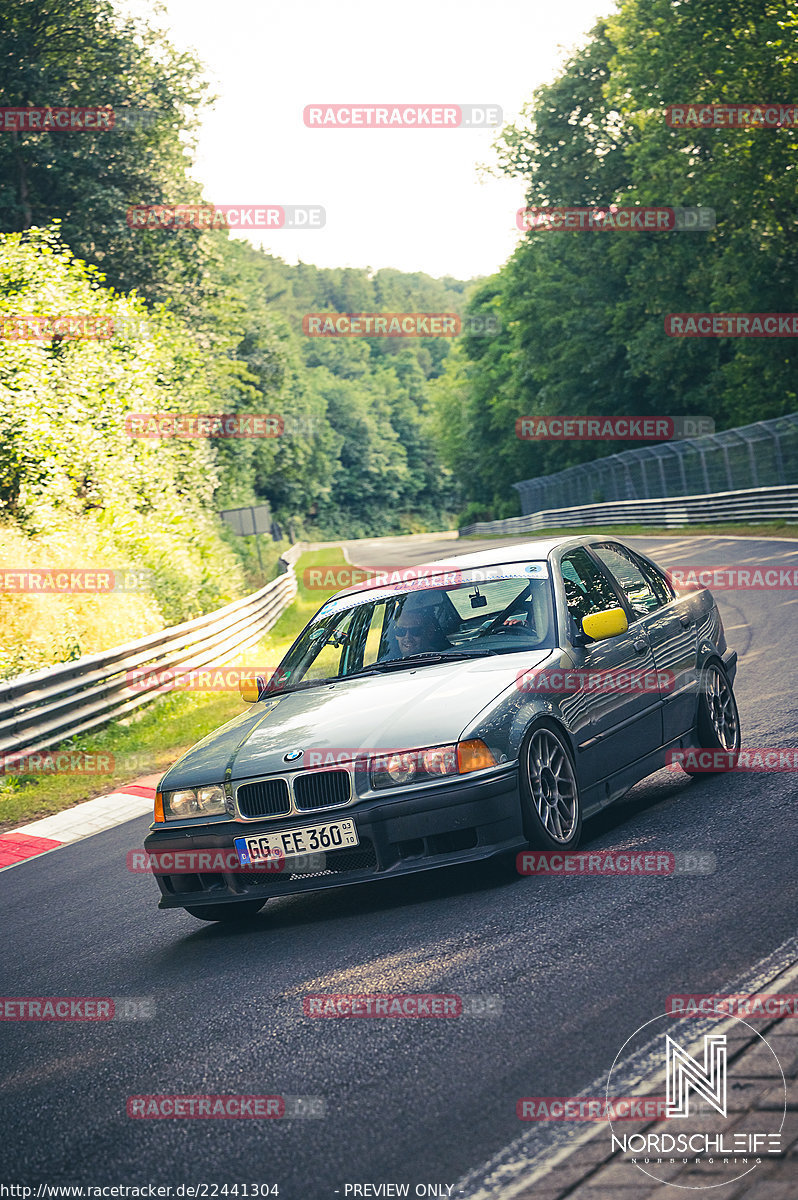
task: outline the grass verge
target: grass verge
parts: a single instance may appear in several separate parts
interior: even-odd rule
[[[92,797],[109,792],[138,777],[163,773],[183,752],[206,735],[246,709],[237,690],[218,693],[174,691],[148,705],[137,714],[62,743],[57,749],[95,756],[96,771],[41,772],[36,774],[0,775],[0,832],[63,810]],[[304,587],[303,572],[308,566],[341,566],[346,562],[339,547],[305,553],[295,566],[299,587],[297,597],[262,640],[230,664],[276,666],[312,615],[331,593]]]

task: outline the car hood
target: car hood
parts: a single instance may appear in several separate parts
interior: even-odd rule
[[[240,779],[303,768],[310,750],[334,752],[372,750],[421,747],[457,741],[479,713],[514,684],[518,671],[540,665],[553,651],[543,650],[499,655],[476,660],[452,662],[346,680],[279,695],[260,702],[195,745],[170,768],[158,786],[163,790]],[[285,763],[284,754],[298,749],[304,752],[295,762]]]

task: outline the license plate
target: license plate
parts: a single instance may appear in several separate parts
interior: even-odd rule
[[[256,867],[272,862],[317,852],[323,852],[357,846],[359,841],[354,819],[341,820],[286,829],[280,831],[235,838],[234,843],[241,865]]]

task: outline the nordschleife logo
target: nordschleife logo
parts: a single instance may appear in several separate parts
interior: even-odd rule
[[[608,1077],[606,1091],[612,1150],[618,1162],[629,1163],[631,1183],[636,1169],[665,1186],[696,1191],[732,1183],[756,1170],[757,1166],[783,1151],[782,1130],[786,1113],[786,1087],[782,1068],[770,1044],[747,1021],[731,1016],[701,1020],[674,1019],[673,1014],[663,1014],[645,1023],[628,1038],[616,1056]],[[610,1096],[633,1095],[642,1099],[665,1095],[662,1115],[640,1123],[634,1133],[613,1126]]]
[[[703,1066],[666,1033],[667,1096],[666,1119],[685,1118],[689,1116],[689,1093],[691,1089],[704,1098],[723,1118],[727,1118],[727,1035],[708,1035],[704,1037]]]

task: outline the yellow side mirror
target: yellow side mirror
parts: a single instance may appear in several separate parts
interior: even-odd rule
[[[254,677],[241,677],[238,684],[240,696],[245,702],[251,703],[257,702],[262,691],[265,687],[265,679],[260,676]]]
[[[628,621],[622,608],[616,607],[586,616],[582,618],[582,630],[590,638],[597,641],[618,636],[628,630]]]

